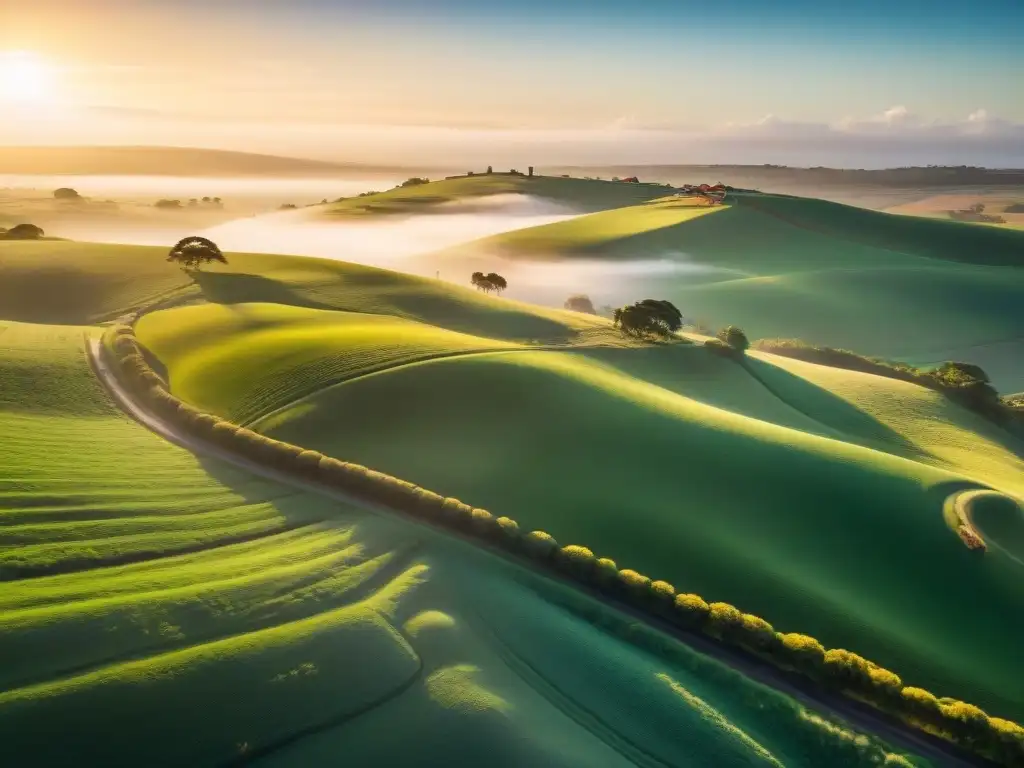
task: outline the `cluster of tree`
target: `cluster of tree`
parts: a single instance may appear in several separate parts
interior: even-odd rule
[[[0,228],[0,239],[13,240],[37,240],[43,237],[45,233],[43,229],[35,225],[27,223],[23,223],[7,229]]]
[[[227,259],[216,244],[211,240],[197,236],[190,236],[181,240],[173,246],[166,260],[177,264],[184,270],[200,270],[202,265],[213,262],[227,263]]]
[[[597,314],[591,299],[586,294],[577,294],[569,297],[564,304],[565,309],[573,311],[591,314]]]
[[[682,327],[682,316],[679,310],[670,302],[666,300],[645,299],[630,305],[618,308],[613,311],[613,323],[626,335],[636,338],[646,338],[652,336],[667,338]]]
[[[984,214],[985,204],[981,203],[975,203],[966,209],[960,210],[950,210],[946,213],[954,220],[970,222],[997,223],[1006,223],[1005,218],[1000,216]]]
[[[297,209],[297,205],[290,203],[283,203],[279,208],[279,210],[292,210]],[[325,203],[328,201],[324,200],[323,202]]]
[[[865,356],[848,350],[813,345],[794,339],[762,339],[755,342],[755,349],[829,366],[879,375],[917,384],[940,392],[961,405],[1003,426],[1008,426],[1017,421],[1017,416],[992,385],[986,372],[979,366],[963,362],[949,361],[932,370],[920,369],[906,363]]]
[[[507,287],[507,282],[504,277],[496,273],[491,273],[485,274],[481,272],[474,272],[471,276],[471,284],[479,290],[486,293],[495,292],[500,295]]]
[[[768,621],[723,602],[708,602],[698,595],[679,592],[674,585],[628,569],[620,569],[613,560],[596,556],[589,548],[577,545],[562,546],[544,531],[524,532],[515,520],[437,494],[400,479],[267,437],[195,409],[168,392],[164,379],[154,371],[130,324],[109,328],[103,338],[130,390],[155,412],[197,436],[251,459],[354,496],[500,547],[513,554],[530,558],[534,563],[688,631],[699,632],[772,665],[803,674],[823,686],[901,718],[909,726],[934,730],[977,755],[1013,766],[1024,766],[1024,728],[1010,721],[991,717],[975,706],[951,699],[939,699],[923,689],[905,686],[898,675],[848,650],[828,650],[812,636],[778,633]]]
[[[424,177],[412,177],[398,185],[401,187],[410,187],[428,184],[430,180]]]

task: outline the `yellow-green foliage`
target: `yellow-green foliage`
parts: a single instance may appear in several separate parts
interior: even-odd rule
[[[645,595],[649,589],[651,578],[630,569],[623,569],[618,572],[618,579],[620,586],[630,593],[638,596]]]
[[[617,581],[618,577],[618,569],[614,560],[607,558],[598,558],[595,563],[594,577],[598,584],[603,585],[608,585]]]
[[[797,633],[778,634],[780,649],[780,655],[789,663],[804,672],[816,672],[824,662],[825,649],[819,641],[809,636]]]
[[[675,612],[680,621],[686,626],[694,627],[702,625],[707,619],[710,614],[710,605],[699,596],[694,594],[685,593],[676,595],[674,603]]]
[[[676,591],[674,586],[668,582],[660,580],[651,581],[650,587],[651,595],[657,603],[665,607],[671,606],[674,602],[676,595]]]
[[[575,545],[569,545],[561,548],[558,553],[559,564],[566,570],[583,579],[590,578],[596,563],[594,553],[586,547]]]
[[[524,547],[529,554],[537,559],[543,560],[549,558],[557,551],[559,546],[556,540],[549,534],[543,531],[533,531],[525,535],[523,541]]]

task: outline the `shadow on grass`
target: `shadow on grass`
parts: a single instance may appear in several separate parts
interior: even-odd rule
[[[815,421],[852,437],[862,444],[888,451],[894,446],[902,451],[921,456],[930,456],[930,454],[872,416],[831,392],[785,370],[764,361],[745,356],[743,366],[776,397]]]

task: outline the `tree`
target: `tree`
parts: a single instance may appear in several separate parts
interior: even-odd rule
[[[969,210],[973,211],[974,213],[979,214],[983,213],[985,209],[985,204],[981,203],[976,203],[971,205]]]
[[[164,199],[160,199],[153,205],[159,209],[180,209],[182,206],[180,200]]]
[[[43,229],[33,224],[23,223],[15,226],[6,231],[4,238],[11,240],[35,240],[43,237],[45,233]]]
[[[670,333],[678,331],[682,326],[682,316],[680,311],[670,302],[666,300],[660,300],[646,299],[638,303],[644,307],[665,327],[666,331]]]
[[[471,277],[471,282],[477,289],[487,293],[494,291],[500,294],[503,290],[507,288],[507,281],[501,276],[496,273],[485,274],[481,272],[474,272]]]
[[[682,316],[678,309],[670,302],[663,300],[645,299],[634,304],[614,310],[613,315],[614,324],[626,334],[638,338],[654,335],[666,338],[682,327]]]
[[[294,204],[289,203],[285,203],[280,206],[280,210],[293,210],[297,208],[298,207]]]
[[[492,166],[488,165],[487,168],[486,173],[489,175],[493,173],[493,169]]]
[[[486,279],[491,285],[493,290],[500,295],[507,287],[507,282],[505,278],[494,272],[487,274]]]
[[[53,193],[54,198],[60,200],[76,200],[80,199],[79,193],[75,190],[71,188],[58,188]]]
[[[227,260],[216,244],[205,238],[197,236],[190,236],[178,242],[171,250],[166,261],[178,263],[185,270],[193,269],[199,270],[202,264],[216,261],[226,264]]]
[[[577,294],[569,297],[564,304],[564,308],[573,311],[592,314],[597,314],[595,309],[589,296],[582,294]]]
[[[745,333],[738,326],[729,326],[719,331],[716,338],[735,352],[742,354],[750,347],[749,341]]]
[[[429,179],[424,177],[411,177],[405,181],[399,186],[404,187],[410,187],[422,185],[429,183]]]

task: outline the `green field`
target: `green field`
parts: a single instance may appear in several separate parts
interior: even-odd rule
[[[598,211],[636,204],[664,196],[667,190],[662,184],[638,184],[542,176],[531,177],[497,173],[492,175],[479,175],[454,178],[416,186],[398,188],[364,197],[349,198],[315,209],[318,215],[336,218],[360,217],[384,214],[424,214],[438,209],[432,207],[455,202],[465,203],[495,195],[524,194],[562,204],[580,211]]]
[[[437,255],[437,264],[471,258],[498,257],[526,264],[539,260],[634,261],[665,258],[705,270],[633,278],[627,287],[609,284],[605,292],[619,303],[649,294],[674,301],[686,316],[713,326],[737,324],[756,337],[798,337],[814,343],[853,349],[862,353],[926,363],[950,359],[982,362],[1000,389],[1009,393],[1024,387],[1024,357],[1018,353],[1024,340],[1019,297],[1024,293],[1024,232],[876,212],[828,202],[783,196],[733,194],[728,205],[711,209],[694,207],[687,199],[669,199],[503,234],[455,247]]]
[[[169,367],[171,386],[191,400],[226,415],[266,412],[273,392],[275,412],[254,422],[254,428],[285,440],[371,466],[548,531],[563,542],[581,542],[619,562],[763,616],[780,628],[810,632],[830,645],[851,648],[942,694],[956,694],[1017,717],[1024,707],[1015,681],[1023,670],[1016,650],[1023,639],[1001,619],[1024,601],[1018,563],[998,552],[979,562],[946,527],[941,512],[943,499],[956,488],[979,484],[1024,499],[1024,444],[984,420],[919,386],[757,354],[747,369],[691,344],[615,347],[600,345],[537,350],[518,345],[487,352],[489,341],[374,317],[372,326],[352,315],[254,305],[167,310],[148,315],[139,326],[140,337]],[[288,338],[295,359],[273,352],[278,339]],[[965,603],[975,607],[970,623],[958,612]],[[421,346],[411,355],[397,340]],[[981,642],[986,653],[970,653]]]
[[[505,561],[432,531],[264,481],[210,459],[200,459],[146,431],[116,410],[89,369],[82,346],[89,329],[4,323],[0,325],[0,581],[0,758],[9,765],[150,766],[249,764],[284,766],[353,764],[622,766],[877,765],[887,755],[883,747],[679,645],[662,641],[663,652],[653,655],[601,629],[611,616],[600,605]]]
[[[907,383],[751,351],[745,364],[714,354],[695,337],[654,344],[626,340],[603,318],[491,297],[449,283],[354,264],[300,257],[230,253],[228,265],[189,276],[165,262],[164,249],[57,242],[0,242],[0,659],[0,763],[94,765],[480,765],[878,765],[883,748],[675,642],[641,643],[607,608],[497,556],[431,529],[272,482],[171,445],[118,412],[88,367],[83,345],[99,323],[159,302],[135,329],[180,398],[289,442],[373,467],[538,528],[711,600],[721,600],[889,667],[912,684],[983,706],[992,714],[1024,720],[1022,630],[1009,621],[1023,606],[1024,442],[931,390]],[[752,336],[793,336],[923,363],[953,357],[982,363],[1000,385],[1024,374],[1013,354],[1022,341],[1015,313],[1024,284],[1015,240],[966,238],[980,227],[878,224],[833,205],[765,195],[710,209],[633,185],[495,175],[414,187],[361,201],[407,211],[406,195],[454,199],[522,191],[586,207],[630,206],[492,238],[438,255],[441,260],[487,249],[513,260],[679,258],[713,268],[632,285],[630,291],[673,299],[689,318],[742,324]],[[993,544],[984,555],[969,551],[942,518],[945,499],[964,488],[995,488],[1006,502],[980,509],[975,522]]]

